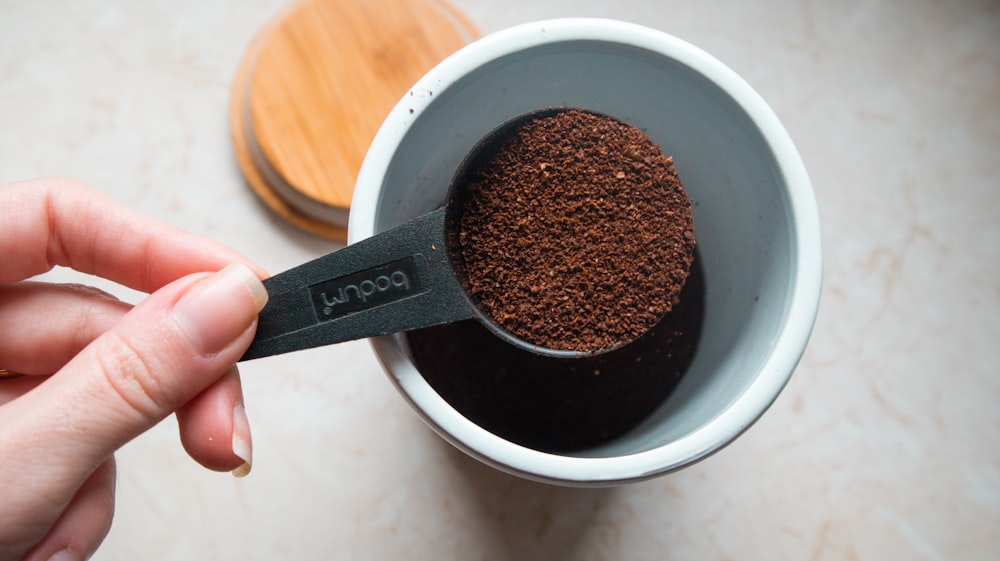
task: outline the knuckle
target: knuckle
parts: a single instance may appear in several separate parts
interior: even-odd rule
[[[80,301],[74,301],[78,304],[67,317],[66,324],[72,328],[74,348],[81,349],[91,343],[94,339],[111,329],[131,307],[108,293],[85,285],[63,285],[63,289],[71,293],[75,293],[85,297]]]
[[[110,392],[135,413],[145,419],[157,418],[166,407],[168,397],[165,388],[157,374],[157,370],[133,342],[114,331],[108,331],[101,340],[105,342],[96,349],[97,365]]]

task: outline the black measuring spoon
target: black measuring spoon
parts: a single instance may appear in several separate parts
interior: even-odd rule
[[[563,358],[573,358],[602,353],[619,346],[582,351],[553,349],[533,344],[503,329],[478,307],[464,286],[460,260],[455,249],[458,217],[469,177],[507,135],[527,121],[566,110],[561,107],[528,113],[503,124],[477,143],[453,176],[444,205],[409,222],[279,274],[264,281],[270,300],[260,313],[256,336],[241,361],[358,339],[395,333],[475,318],[498,336],[518,347],[542,355]]]

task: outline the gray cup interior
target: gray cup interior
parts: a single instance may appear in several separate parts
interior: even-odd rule
[[[707,79],[665,55],[615,43],[581,40],[536,46],[493,61],[441,90],[416,93],[432,96],[432,102],[417,115],[388,167],[376,215],[375,232],[382,231],[440,206],[457,166],[478,140],[505,121],[540,108],[570,106],[603,112],[641,128],[672,157],[694,205],[695,231],[706,279],[706,318],[699,347],[691,367],[671,397],[641,426],[611,443],[573,455],[593,457],[621,456],[655,448],[683,437],[712,420],[746,390],[765,363],[781,330],[790,296],[795,261],[790,204],[774,152],[738,103]],[[405,345],[403,337],[397,336],[394,344]]]

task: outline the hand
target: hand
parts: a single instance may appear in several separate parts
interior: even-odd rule
[[[89,188],[70,180],[42,179],[0,186],[0,369],[0,454],[0,560],[82,560],[90,556],[107,534],[113,511],[115,468],[113,451],[176,411],[183,446],[193,458],[210,469],[247,473],[250,463],[250,438],[236,363],[254,336],[257,314],[268,298],[258,278],[265,274],[228,249],[137,214]],[[58,265],[103,277],[152,295],[133,308],[96,289],[25,281]]]

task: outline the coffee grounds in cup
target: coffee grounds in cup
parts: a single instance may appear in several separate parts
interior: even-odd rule
[[[436,392],[462,415],[491,433],[526,447],[553,453],[571,453],[601,445],[623,435],[643,422],[667,399],[688,369],[697,347],[704,319],[705,287],[700,261],[696,258],[676,306],[642,337],[624,347],[599,355],[581,358],[552,358],[519,349],[492,334],[477,321],[472,320],[413,331],[406,334],[409,351],[419,372]]]
[[[646,134],[625,122],[580,110],[566,109],[529,120],[499,142],[466,181],[466,194],[459,213],[458,251],[468,289],[494,323],[523,340],[552,349],[588,352],[615,347],[641,336],[678,302],[679,293],[688,275],[695,246],[690,203],[672,162]]]

